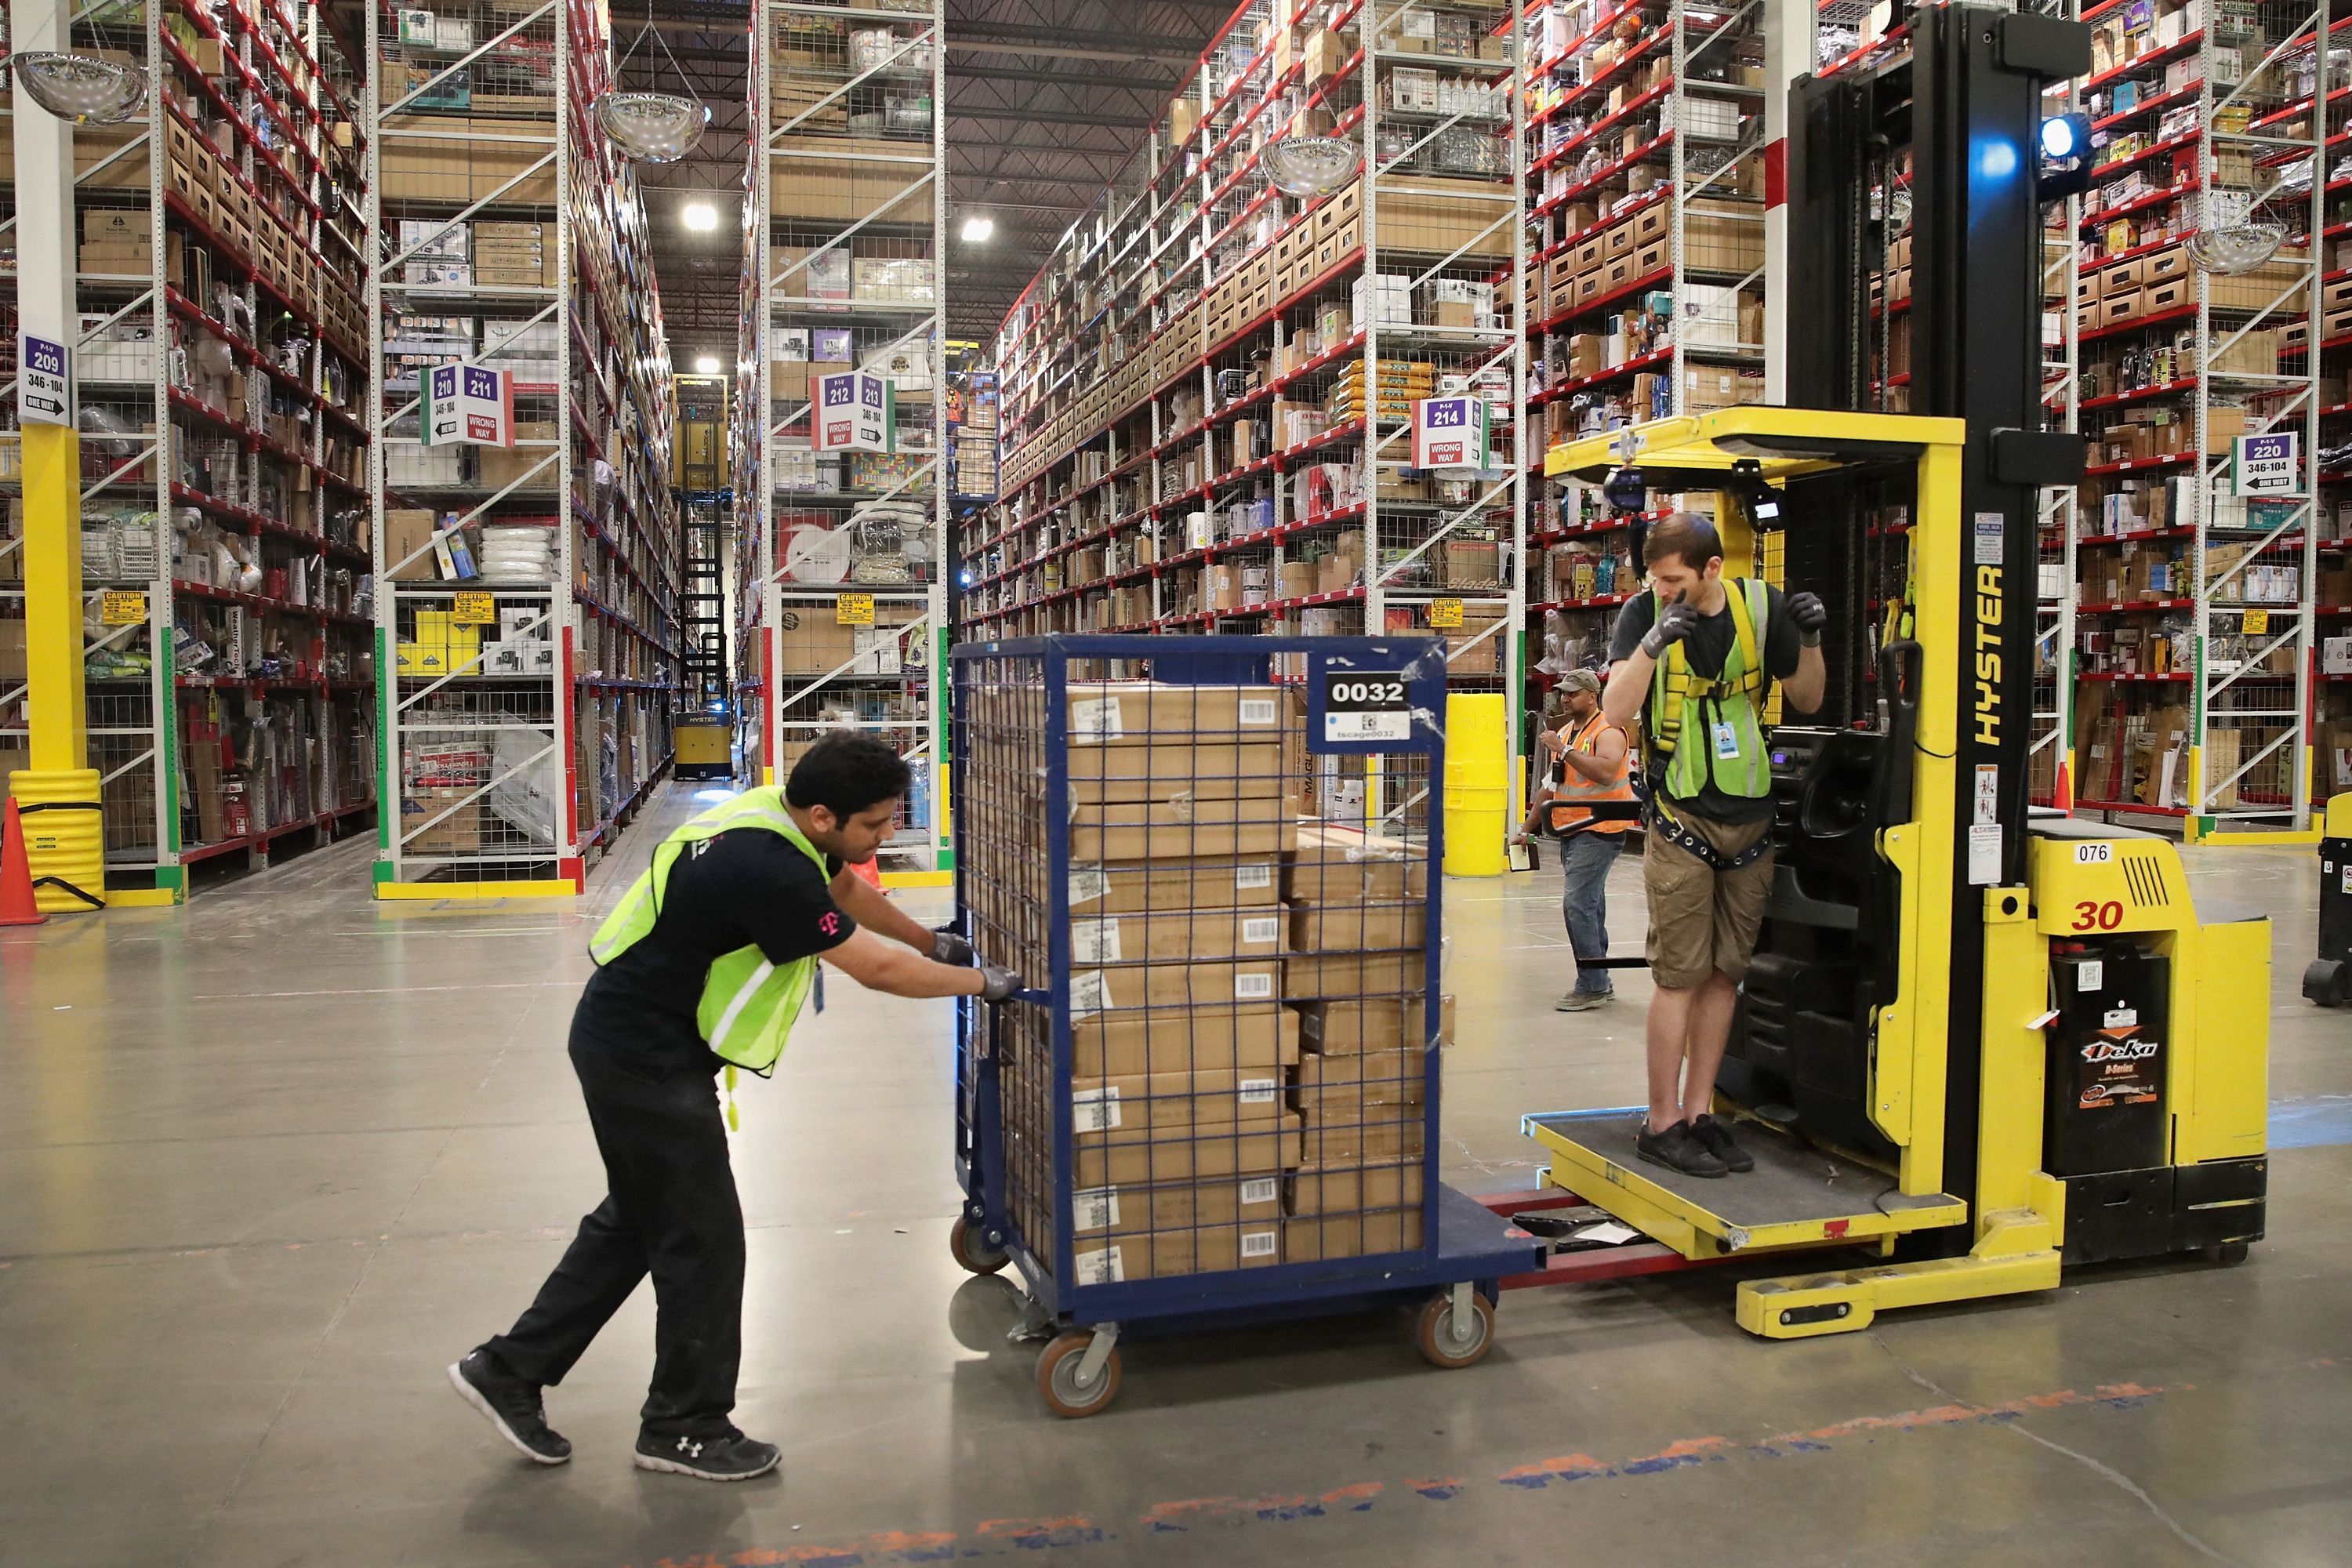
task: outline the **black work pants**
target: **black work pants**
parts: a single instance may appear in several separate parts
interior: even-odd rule
[[[582,1221],[576,1237],[529,1309],[509,1331],[487,1345],[515,1373],[543,1385],[559,1384],[607,1321],[650,1272],[657,1311],[655,1370],[640,1419],[647,1434],[710,1436],[729,1432],[739,1373],[746,1250],[742,1220],[713,1075],[705,1065],[651,1077],[575,1028],[569,1047],[609,1181],[607,1196]]]

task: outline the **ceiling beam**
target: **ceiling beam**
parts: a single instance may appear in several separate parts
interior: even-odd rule
[[[1114,130],[1143,130],[1156,123],[1155,120],[1133,114],[1120,114],[1096,110],[1043,110],[1031,107],[1003,108],[961,105],[950,105],[948,117],[951,121],[959,120],[1097,127]]]
[[[1048,58],[1127,61],[1146,60],[1189,66],[1198,61],[1201,44],[1184,36],[1080,32],[1068,29],[1006,24],[982,23],[949,27],[945,42],[947,52],[1010,54]]]

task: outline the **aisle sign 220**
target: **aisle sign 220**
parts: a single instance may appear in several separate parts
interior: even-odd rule
[[[2298,489],[2299,432],[2285,431],[2237,437],[2234,441],[2232,495],[2242,497],[2293,493]]]

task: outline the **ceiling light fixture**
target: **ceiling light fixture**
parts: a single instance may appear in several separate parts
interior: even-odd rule
[[[698,200],[686,205],[681,211],[681,221],[686,228],[698,232],[714,232],[719,226],[719,216],[716,208],[711,203]]]
[[[987,242],[992,236],[995,226],[992,217],[983,215],[976,215],[966,217],[961,226],[960,236],[962,242],[976,244]]]
[[[697,357],[694,365],[695,373],[701,375],[716,375],[720,369],[719,361],[714,355],[705,354]]]
[[[37,51],[18,53],[9,58],[8,64],[30,97],[47,112],[72,122],[109,125],[121,123],[136,115],[146,100],[145,72],[120,62],[76,53]]]

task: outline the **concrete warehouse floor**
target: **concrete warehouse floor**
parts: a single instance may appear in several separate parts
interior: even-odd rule
[[[2276,911],[2272,1017],[2277,1131],[2270,1235],[2237,1269],[2195,1262],[2081,1271],[2052,1296],[1889,1315],[1863,1333],[1776,1345],[1737,1330],[1724,1274],[1507,1296],[1496,1352],[1464,1373],[1425,1368],[1392,1316],[1130,1343],[1118,1406],[1083,1424],[1045,1415],[1003,1282],[964,1277],[950,1260],[949,1007],[875,998],[839,980],[771,1084],[748,1088],[735,1157],[752,1236],[740,1424],[784,1447],[782,1476],[732,1488],[636,1472],[627,1457],[651,1355],[651,1292],[642,1289],[549,1405],[579,1454],[554,1472],[527,1466],[450,1394],[443,1366],[520,1310],[603,1184],[562,1043],[593,922],[693,797],[673,787],[580,904],[373,905],[362,843],[304,859],[189,906],[0,933],[0,1559],[22,1564],[886,1564],[1053,1551],[1066,1563],[1717,1562],[1736,1564],[2343,1563],[2352,1515],[2352,1018],[2315,1013],[2295,993],[2313,938],[2315,867],[2308,851],[2192,851],[2197,892]],[[1642,976],[1611,1013],[1570,1018],[1549,1009],[1570,977],[1551,868],[1536,876],[1449,888],[1461,1039],[1446,1067],[1447,1173],[1475,1191],[1528,1184],[1536,1165],[1519,1112],[1639,1099]],[[1639,867],[1622,864],[1612,903],[1620,951],[1640,941]]]

